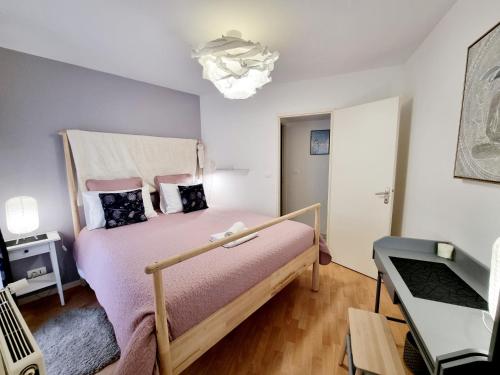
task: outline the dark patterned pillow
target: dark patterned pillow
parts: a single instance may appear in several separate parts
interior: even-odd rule
[[[183,212],[186,213],[204,209],[208,208],[203,187],[203,184],[198,184],[196,185],[185,186],[179,185],[178,187],[183,207]]]
[[[141,189],[116,193],[100,193],[99,196],[103,209],[106,223],[105,227],[108,229],[135,223],[147,221],[144,208]]]

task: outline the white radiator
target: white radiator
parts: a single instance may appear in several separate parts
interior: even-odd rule
[[[8,289],[2,289],[0,292],[0,351],[2,363],[0,367],[0,375],[46,375],[42,354],[38,346],[18,308],[14,302]]]

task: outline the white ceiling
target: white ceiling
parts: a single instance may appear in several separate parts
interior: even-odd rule
[[[215,92],[215,88],[201,77],[201,66],[190,57],[191,48],[214,38],[231,29],[239,29],[245,38],[260,42],[281,53],[273,75],[273,82],[284,82],[315,78],[403,63],[453,4],[456,0],[257,0],[250,1],[220,0],[0,0],[0,46],[93,69],[197,94]]]

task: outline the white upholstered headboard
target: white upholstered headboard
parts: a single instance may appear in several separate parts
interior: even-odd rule
[[[151,192],[155,191],[154,177],[159,175],[182,174],[188,173],[195,176],[199,168],[203,168],[204,152],[203,145],[196,139],[173,138],[137,135],[96,132],[76,130],[67,130],[60,133],[63,138],[68,185],[72,207],[75,235],[76,237],[81,229],[78,210],[79,192],[86,191],[85,183],[89,179],[112,179],[132,177],[141,177],[145,183],[149,185]]]

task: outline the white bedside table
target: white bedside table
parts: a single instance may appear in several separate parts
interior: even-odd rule
[[[49,253],[51,261],[53,272],[48,273],[38,277],[27,280],[29,285],[26,289],[22,290],[17,296],[21,296],[53,285],[57,285],[57,287],[61,305],[65,304],[56,251],[55,242],[62,240],[56,231],[46,233],[47,237],[46,239],[42,239],[31,242],[12,245],[7,247],[10,262],[46,253]]]

